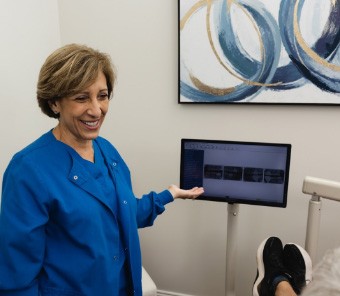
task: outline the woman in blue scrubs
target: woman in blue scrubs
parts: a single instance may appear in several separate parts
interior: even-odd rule
[[[49,56],[41,68],[37,90],[37,99],[42,112],[50,117],[59,119],[57,126],[14,155],[5,172],[3,179],[0,221],[0,295],[25,296],[111,296],[142,295],[141,276],[141,254],[137,228],[151,226],[155,218],[165,210],[164,206],[177,198],[195,198],[203,193],[203,189],[194,187],[190,190],[183,190],[174,185],[159,193],[151,192],[138,199],[133,194],[129,169],[113,145],[98,134],[109,108],[109,102],[115,82],[115,73],[108,55],[83,45],[71,44],[58,49]]]

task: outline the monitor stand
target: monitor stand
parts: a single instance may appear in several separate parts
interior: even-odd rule
[[[225,294],[227,296],[235,296],[235,279],[237,247],[237,234],[238,222],[239,204],[232,203],[228,203],[228,212],[227,231],[226,254],[226,271]]]

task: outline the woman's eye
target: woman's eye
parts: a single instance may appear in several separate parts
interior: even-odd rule
[[[102,93],[104,94],[100,94],[99,97],[100,100],[106,100],[108,98],[108,94],[106,93]]]
[[[79,102],[83,102],[87,100],[87,97],[85,96],[79,96],[74,99]]]

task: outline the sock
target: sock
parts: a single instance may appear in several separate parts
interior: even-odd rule
[[[272,291],[276,292],[275,291],[277,286],[281,281],[285,281],[290,282],[289,279],[289,275],[283,274],[277,276],[273,279],[272,284]]]

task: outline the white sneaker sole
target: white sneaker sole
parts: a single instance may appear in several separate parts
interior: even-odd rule
[[[253,286],[253,296],[260,296],[258,291],[258,287],[262,280],[263,280],[265,273],[264,265],[263,260],[263,253],[264,247],[269,237],[262,241],[258,248],[256,257],[258,269],[258,276]]]

